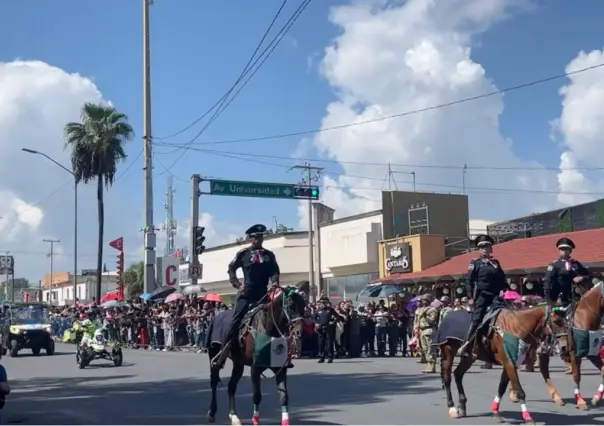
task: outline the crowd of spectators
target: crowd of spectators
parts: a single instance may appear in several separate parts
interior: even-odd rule
[[[72,306],[54,308],[50,311],[53,335],[58,338],[62,338],[64,331],[70,329],[73,320],[89,317],[91,310],[99,326],[104,326],[109,340],[118,341],[127,347],[161,351],[185,350],[205,352],[205,337],[210,323],[217,312],[233,307],[217,302],[204,301],[200,298],[188,297],[169,304],[158,302],[128,301],[114,307],[104,309],[94,304],[76,308]],[[405,308],[392,303],[389,307],[384,300],[354,306],[350,299],[333,305],[336,315],[336,353],[338,357],[379,356],[394,356],[400,353],[404,356],[408,355],[407,342],[410,335],[411,315]],[[314,315],[316,305],[310,304],[306,310],[301,333],[296,340],[296,355],[304,357],[316,357],[318,353],[318,340],[317,325]]]

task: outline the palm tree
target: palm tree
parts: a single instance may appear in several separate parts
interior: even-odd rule
[[[132,298],[133,295],[142,293],[144,285],[144,262],[140,261],[135,263],[131,265],[125,270],[124,275],[124,284],[128,294],[128,298]]]
[[[124,144],[133,137],[134,133],[126,115],[109,106],[100,104],[86,103],[83,107],[81,113],[81,123],[75,122],[67,123],[64,129],[65,147],[71,147],[71,159],[73,172],[76,183],[82,182],[86,184],[96,179],[97,187],[98,219],[98,243],[96,300],[100,303],[103,262],[104,208],[104,186],[108,189],[115,181],[118,162],[126,160]]]

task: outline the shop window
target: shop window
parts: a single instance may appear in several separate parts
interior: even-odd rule
[[[349,298],[354,301],[356,298],[359,292],[366,288],[369,282],[378,279],[379,276],[377,272],[375,273],[360,274],[337,277],[326,278],[325,282],[327,290],[327,295],[335,301],[342,300],[345,298]]]

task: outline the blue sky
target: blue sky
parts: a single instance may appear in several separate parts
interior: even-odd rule
[[[156,0],[151,12],[153,135],[159,138],[173,133],[190,123],[222,96],[238,75],[281,1],[244,2],[240,1]],[[67,0],[48,2],[23,0],[0,3],[0,61],[11,61],[17,58],[42,61],[92,78],[105,97],[129,116],[138,136],[127,148],[131,161],[140,153],[142,136],[141,1],[106,0],[102,2]],[[327,104],[336,98],[336,92],[320,74],[317,67],[325,48],[339,32],[328,20],[329,8],[342,2],[314,0],[268,61],[227,110],[198,141],[234,139],[283,133],[320,127]],[[604,11],[603,2],[583,2],[580,8],[570,2],[539,2],[533,8],[495,25],[474,39],[472,58],[486,69],[487,77],[501,88],[561,73],[580,50],[602,49],[600,18]],[[536,159],[550,167],[558,167],[560,151],[550,139],[550,121],[560,115],[560,80],[505,95],[501,132],[514,140],[513,152],[522,159]],[[176,178],[176,218],[187,217],[189,209],[189,188],[187,182],[192,173],[240,180],[296,182],[299,175],[286,169],[191,151],[170,170]],[[292,202],[203,196],[201,208],[224,222],[241,226],[241,232],[255,221],[270,222],[274,214],[288,226],[297,226],[296,204]],[[300,136],[269,141],[209,146],[213,149],[289,157],[296,150]],[[156,222],[163,220],[165,177],[161,164],[170,165],[180,153],[165,154],[170,148],[156,147],[155,190]],[[116,191],[130,196],[133,205],[141,206],[142,178],[137,163],[118,184]],[[279,22],[281,26],[301,1],[290,0]],[[200,129],[199,125],[169,142],[185,143]],[[341,171],[339,164],[327,166],[330,172]],[[318,153],[311,148],[308,157],[319,157]],[[291,161],[267,160],[291,166]]]

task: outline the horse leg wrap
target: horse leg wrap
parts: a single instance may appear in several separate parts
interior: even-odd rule
[[[522,403],[521,406],[522,417],[524,421],[526,421],[531,420],[531,416],[527,409],[526,404]]]
[[[603,398],[604,394],[604,384],[600,384],[594,396],[594,399],[600,400]]]
[[[497,414],[499,413],[500,403],[500,397],[496,395],[491,404],[491,410],[493,414]]]

